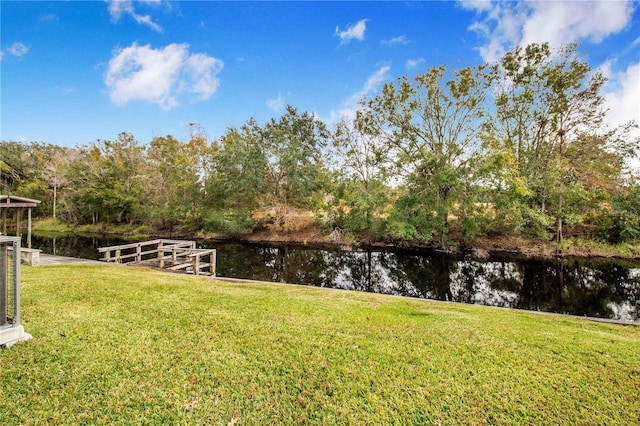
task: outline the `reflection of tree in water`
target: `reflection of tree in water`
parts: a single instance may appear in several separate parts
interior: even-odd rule
[[[563,289],[558,292],[561,296],[558,297],[558,311],[570,313],[577,315],[598,316],[609,316],[611,312],[607,305],[608,301],[615,297],[615,286],[608,284],[601,280],[602,276],[602,272],[592,268],[587,268],[575,261],[569,262],[557,262],[555,266],[556,267],[557,287]]]
[[[58,238],[54,237],[49,238],[35,235],[32,238],[32,246],[39,249],[43,250],[43,252],[62,256],[78,257],[86,259],[99,259],[102,254],[97,252],[97,248],[130,243],[131,241],[116,237],[99,237],[77,236],[77,235]],[[26,244],[26,236],[23,236],[24,241],[23,244]]]
[[[327,265],[325,252],[318,250],[303,250],[284,247],[266,248],[262,250],[262,261],[258,266],[267,270],[264,275],[268,276],[269,281],[294,283],[321,286],[323,285],[323,274],[327,269]],[[257,270],[256,273],[260,273],[263,271]]]
[[[391,281],[388,285],[392,293],[406,296],[534,310],[637,321],[640,302],[640,270],[609,262],[597,263],[577,260],[550,262],[531,260],[516,262],[480,262],[454,259],[446,256],[429,256],[394,254],[381,258],[383,267],[388,270],[386,277]]]
[[[326,252],[319,250],[304,250],[286,247],[270,247],[251,245],[228,245],[218,250],[218,270],[220,276],[243,278],[277,282],[284,282],[319,286],[323,286],[328,271]]]
[[[446,255],[430,256],[406,255],[398,254],[385,265],[389,270],[389,276],[393,279],[394,293],[401,295],[465,303],[485,304],[495,306],[512,306],[517,298],[514,287],[517,287],[518,280],[514,273],[514,267],[509,263],[494,262],[486,263],[458,260]]]
[[[402,295],[457,302],[512,307],[517,299],[517,291],[519,282],[516,269],[511,263],[497,262],[486,263],[462,260],[457,260],[445,255],[434,256],[399,255],[386,265],[390,270],[389,275],[395,278],[395,292]]]
[[[456,300],[451,290],[451,274],[456,266],[456,261],[444,256],[433,257],[417,255],[411,255],[398,253],[384,259],[383,265],[388,271],[388,275],[391,279],[390,290],[395,294],[407,296],[452,301]]]
[[[588,260],[540,261],[536,260],[483,262],[455,259],[449,256],[382,252],[344,252],[255,245],[226,244],[199,242],[200,247],[218,249],[217,269],[220,276],[312,285],[479,304],[638,321],[640,301],[640,268],[634,265],[617,262]],[[107,240],[79,237],[64,237],[56,240],[55,250],[59,254],[88,257],[85,252],[97,255],[96,247],[123,244],[119,239]],[[53,250],[53,240],[34,236],[33,243],[51,254]]]
[[[520,285],[512,280],[505,281],[497,277],[490,278],[492,287],[508,285],[519,294],[514,308],[600,317],[616,317],[613,311],[616,306],[626,305],[625,315],[617,318],[630,320],[637,319],[638,294],[640,290],[639,280],[632,277],[633,270],[611,262],[599,264],[592,262],[574,260],[560,261],[547,261],[525,260],[511,265],[515,265],[521,278]]]
[[[366,252],[350,252],[334,254],[329,263],[337,272],[333,278],[334,279],[333,286],[339,288],[361,291],[387,294],[391,293],[389,286],[390,279],[384,266],[386,258],[392,255],[390,253],[374,252],[368,251]]]
[[[454,281],[460,283],[458,286],[464,285],[468,299],[462,301],[466,303],[482,304],[483,305],[505,307],[515,307],[518,301],[520,286],[520,276],[514,264],[509,262],[492,262],[462,261],[458,263],[458,268]]]
[[[640,292],[640,277],[634,277],[635,271],[620,264],[608,262],[586,266],[585,261],[579,260],[575,260],[561,264],[564,271],[563,278],[564,294],[564,307],[569,314],[597,317],[616,317],[614,311],[617,307],[627,304],[629,314],[633,313],[637,319],[638,299]]]

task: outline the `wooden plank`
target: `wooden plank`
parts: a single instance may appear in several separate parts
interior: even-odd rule
[[[177,270],[184,269],[193,265],[193,262],[186,262],[188,263],[184,263],[172,266],[173,267],[166,268],[169,270]]]
[[[29,208],[38,207],[38,204],[30,203],[14,202],[10,202],[12,203],[0,203],[0,208]]]
[[[205,255],[212,252],[215,252],[215,249],[190,249],[190,252],[194,254],[192,255],[202,254],[200,255]]]
[[[186,248],[182,247],[168,246],[162,246],[164,247],[160,247],[156,250],[164,252],[172,252],[174,251],[178,253],[179,252],[189,253],[191,249]]]
[[[154,259],[157,260],[168,260],[173,258],[173,256],[171,255],[167,255],[160,257]],[[152,260],[151,258],[150,260]]]
[[[191,244],[191,241],[185,240],[181,240],[163,239],[159,239],[158,241],[162,244],[168,243],[166,244],[182,244],[186,243]]]
[[[101,259],[108,262],[113,262],[120,263],[121,260],[126,259],[133,257],[135,257],[138,255],[135,253],[131,253],[133,254],[122,255],[115,257],[106,256]]]
[[[187,242],[185,243],[176,244],[168,245],[160,245],[158,249],[166,249],[170,250],[175,249],[187,249],[187,250],[191,248],[191,243]]]
[[[130,254],[120,255],[119,258],[120,260],[124,259],[133,258],[137,258],[138,254],[136,253],[132,253]]]
[[[117,249],[124,250],[128,249],[137,248],[139,245],[142,246],[157,244],[158,244],[160,240],[151,240],[153,241],[149,241],[140,243],[133,243],[122,245],[103,247],[97,248],[98,252],[112,251]]]
[[[18,202],[35,204],[36,206],[40,204],[42,202],[39,200],[33,199],[25,197],[13,195],[0,195],[0,205],[5,204],[10,204],[12,205]]]

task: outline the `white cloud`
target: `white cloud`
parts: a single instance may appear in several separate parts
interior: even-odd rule
[[[41,21],[46,22],[58,21],[59,19],[57,15],[55,14],[44,14],[46,15],[41,15],[39,18]]]
[[[129,47],[115,50],[109,63],[105,78],[105,83],[108,88],[111,101],[122,106],[133,100],[143,100],[150,103],[157,104],[163,109],[168,110],[178,105],[178,97],[184,94],[191,94],[197,100],[206,100],[216,91],[219,85],[218,73],[222,70],[223,62],[213,57],[202,54],[189,54],[188,49],[188,44],[172,44],[159,49],[152,49],[150,45],[140,46],[135,43]]]
[[[390,66],[385,65],[369,76],[362,88],[362,89],[352,95],[342,103],[342,107],[339,111],[331,110],[329,119],[324,121],[330,124],[336,124],[342,117],[354,118],[360,101],[367,96],[373,95],[388,78],[388,73],[390,69]]]
[[[421,57],[418,58],[410,59],[406,61],[406,68],[409,70],[413,69],[417,67],[425,62],[425,59]]]
[[[6,49],[7,53],[8,53],[14,56],[21,57],[27,54],[29,50],[29,47],[28,47],[24,44],[20,42],[14,42],[10,47]]]
[[[480,54],[485,61],[490,62],[496,61],[506,53],[511,48],[519,44],[526,15],[521,12],[522,6],[518,5],[513,6],[505,2],[501,3],[485,2],[492,6],[489,8],[473,8],[478,15],[485,18],[475,22],[469,26],[469,30],[477,32],[482,37],[486,40],[485,44],[478,48]],[[468,8],[476,3],[463,2],[463,6]]]
[[[341,32],[337,26],[336,29],[335,34],[340,38],[342,42],[348,42],[353,39],[363,41],[366,28],[367,19],[363,19],[354,24],[348,27]]]
[[[219,80],[216,75],[222,70],[223,62],[213,57],[203,54],[192,54],[187,59],[183,68],[184,79],[181,82],[181,86],[184,86],[185,91],[192,93],[196,95],[197,100],[205,100],[212,96],[217,90],[219,86]]]
[[[621,31],[629,24],[633,11],[633,0],[609,1],[605,0],[589,1],[547,1],[539,0],[524,2],[514,2],[493,1],[481,2],[464,0],[460,3],[465,9],[475,11],[478,18],[468,29],[478,32],[486,41],[478,50],[485,61],[494,62],[516,45],[526,45],[532,43],[548,42],[556,46],[573,41],[588,40],[597,43],[609,35]]]
[[[5,55],[9,55],[19,57],[25,56],[29,52],[29,47],[21,42],[14,42],[12,45],[5,49],[0,51],[0,61],[2,61]]]
[[[609,109],[608,120],[609,124],[614,127],[625,124],[632,120],[637,122],[640,121],[640,61],[629,65],[626,70],[615,73],[611,71],[612,66],[610,62],[606,62],[600,69],[609,79],[604,95],[606,104]],[[630,165],[638,171],[640,171],[640,157],[629,161]],[[636,130],[632,137],[640,138],[640,131]]]
[[[483,2],[468,0],[459,0],[462,7],[475,12],[477,19],[468,29],[478,33],[485,42],[477,49],[486,62],[496,62],[508,51],[517,45],[524,46],[531,43],[549,42],[554,47],[571,42],[589,41],[593,43],[599,43],[606,38],[627,28],[630,23],[634,10],[634,0],[553,1],[538,0],[518,2],[510,2],[495,0]],[[609,125],[616,126],[640,118],[640,67],[638,63],[629,64],[626,70],[616,73],[612,72],[612,62],[608,61],[599,68],[610,80],[603,92],[609,109]],[[631,43],[630,48],[640,44],[640,36]],[[613,56],[622,52],[612,52]]]
[[[610,110],[610,121],[612,125],[619,125],[627,122],[631,120],[640,120],[640,62],[629,64],[625,70],[618,72],[613,72],[611,63],[607,61],[600,69],[609,80],[604,91],[605,100]]]
[[[492,5],[491,0],[459,0],[462,5],[465,9],[480,11],[486,11],[491,9]]]
[[[620,31],[625,28],[629,21],[633,12],[633,6],[631,2],[621,1],[589,1],[585,2],[567,1],[539,1],[531,3],[533,11],[524,24],[521,44],[526,45],[532,43],[537,43],[548,41],[553,45],[558,45],[582,39],[586,39],[597,43],[610,34]]]
[[[157,32],[161,32],[163,31],[161,26],[153,21],[150,15],[144,15],[136,13],[132,0],[106,0],[108,4],[108,9],[111,16],[117,22],[123,14],[129,14],[137,23],[145,25]],[[159,4],[160,0],[150,0],[142,3],[153,4]]]
[[[365,96],[371,94],[376,91],[381,84],[387,79],[387,74],[390,69],[390,66],[383,66],[377,71],[368,78],[362,90],[354,95],[360,98]]]
[[[276,112],[280,111],[284,108],[285,104],[285,102],[284,98],[281,93],[278,93],[278,94],[277,98],[269,99],[266,102],[267,106],[272,110]]]
[[[381,44],[388,46],[404,45],[409,44],[409,42],[403,34],[402,36],[394,37],[388,40],[383,40],[382,39]]]

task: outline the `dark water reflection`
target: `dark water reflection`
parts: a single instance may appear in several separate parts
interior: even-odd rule
[[[303,248],[232,244],[201,241],[198,246],[218,249],[217,270],[219,276],[292,283],[457,302],[614,319],[639,323],[640,289],[640,265],[626,264],[621,262],[574,259],[557,261],[519,260],[502,259],[483,262],[459,259],[442,255],[390,252],[351,252],[320,250]],[[34,237],[34,246],[50,253],[98,259],[97,247],[125,243],[119,239],[71,237],[52,239]]]

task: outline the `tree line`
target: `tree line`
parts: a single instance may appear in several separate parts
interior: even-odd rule
[[[498,63],[451,69],[444,65],[430,68],[425,73],[388,82],[377,95],[362,99],[354,116],[344,118],[331,130],[316,115],[288,106],[282,115],[262,124],[251,118],[240,127],[230,127],[219,139],[210,141],[200,126],[193,126],[189,141],[181,141],[168,134],[143,144],[127,133],[120,133],[116,140],[98,140],[88,146],[64,147],[41,143],[0,142],[0,191],[43,200],[39,215],[52,216],[73,224],[100,223],[108,224],[147,223],[159,230],[206,230],[230,233],[249,232],[266,220],[286,230],[291,210],[313,211],[318,224],[326,229],[373,237],[429,241],[443,243],[452,238],[463,241],[486,235],[515,235],[563,238],[567,226],[584,228],[587,237],[615,242],[640,239],[640,187],[636,176],[625,167],[625,159],[635,155],[640,141],[632,135],[637,122],[613,128],[605,127],[607,112],[601,90],[606,80],[600,72],[591,70],[575,43],[554,50],[547,44],[534,44],[509,51]]]

